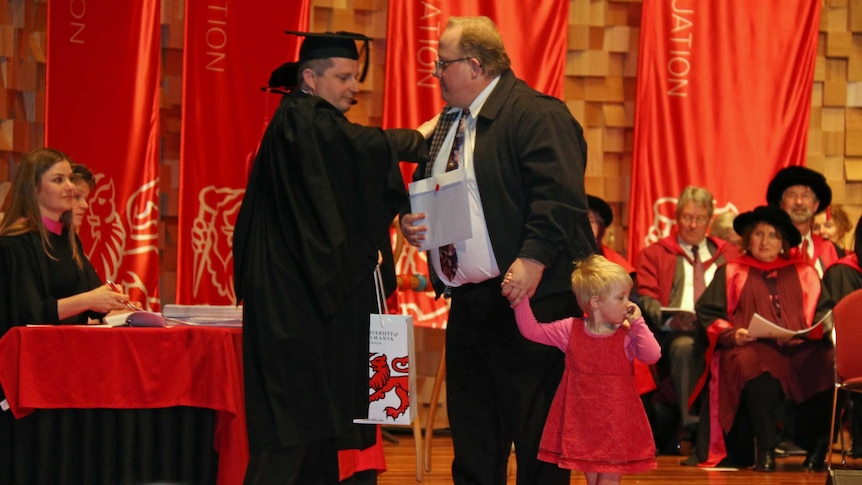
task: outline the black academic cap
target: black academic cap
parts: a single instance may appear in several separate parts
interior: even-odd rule
[[[738,234],[743,234],[747,228],[759,222],[763,222],[773,226],[777,230],[782,233],[783,237],[788,243],[790,247],[795,247],[799,245],[802,239],[799,231],[794,225],[792,220],[788,214],[776,205],[765,205],[757,207],[751,211],[740,214],[734,219],[733,224],[734,231]]]
[[[362,34],[342,31],[318,33],[293,31],[288,30],[284,33],[305,37],[300,48],[299,64],[309,60],[326,58],[339,57],[356,60],[360,59],[360,52],[356,46],[356,41],[363,41],[362,51],[365,55],[364,67],[359,82],[363,81],[367,72],[369,63],[369,42],[373,39]]]
[[[284,93],[284,89],[289,90],[296,87],[298,83],[297,77],[299,64],[295,62],[288,62],[281,65],[274,70],[272,72],[268,82],[268,86],[261,89],[263,90]]]
[[[587,195],[588,209],[597,213],[602,220],[604,226],[609,227],[613,220],[613,213],[609,204],[601,198],[588,194]]]
[[[802,185],[810,187],[817,197],[819,202],[818,211],[824,210],[831,204],[832,196],[832,192],[824,175],[807,167],[797,166],[789,166],[780,170],[769,183],[767,191],[767,203],[779,206],[784,192],[789,186]]]

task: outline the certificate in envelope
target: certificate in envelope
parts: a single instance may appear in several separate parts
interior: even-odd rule
[[[463,169],[457,169],[409,184],[409,194],[412,213],[425,212],[426,218],[419,223],[426,225],[428,229],[420,247],[422,251],[470,239],[472,236],[467,185]]]

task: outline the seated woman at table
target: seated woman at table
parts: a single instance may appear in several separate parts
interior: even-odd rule
[[[72,181],[72,164],[63,153],[48,147],[31,151],[22,157],[10,194],[11,200],[6,216],[0,226],[0,301],[0,337],[10,326],[32,324],[86,324],[89,317],[99,319],[108,311],[124,309],[129,296],[117,292],[102,283],[84,254],[79,240],[69,221],[63,223],[63,214],[73,209],[75,187]]]
[[[701,413],[701,429],[710,433],[708,454],[703,465],[716,466],[728,455],[735,466],[749,466],[752,461],[752,448],[756,441],[755,471],[775,472],[775,450],[779,405],[784,398],[800,403],[799,412],[808,421],[804,427],[812,433],[803,467],[810,470],[822,469],[825,463],[831,411],[832,368],[834,351],[826,329],[820,327],[803,338],[784,339],[756,338],[749,333],[749,322],[756,313],[779,326],[794,331],[809,328],[831,309],[832,303],[822,286],[815,268],[800,259],[789,259],[790,249],[800,244],[801,236],[786,212],[774,206],[761,206],[734,219],[734,230],[742,236],[746,252],[742,257],[717,270],[713,281],[696,304],[696,312],[709,337],[710,347],[707,353],[707,371],[696,388],[694,396],[705,389]]]

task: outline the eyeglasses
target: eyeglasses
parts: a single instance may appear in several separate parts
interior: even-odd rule
[[[693,216],[689,214],[683,214],[679,216],[679,219],[682,224],[689,225],[694,221],[699,227],[705,224],[709,221],[709,217],[705,216]]]
[[[434,72],[442,72],[449,64],[462,61],[468,60],[473,57],[463,57],[457,59],[445,61],[439,59],[434,62],[435,70]]]

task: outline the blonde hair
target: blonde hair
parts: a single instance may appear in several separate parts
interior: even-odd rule
[[[462,55],[476,58],[488,77],[493,78],[510,68],[511,62],[504,46],[503,41],[496,26],[492,20],[485,16],[475,16],[471,17],[449,17],[446,29],[457,27],[461,28],[459,47]]]
[[[624,268],[600,255],[594,254],[585,259],[576,263],[576,268],[572,274],[571,279],[572,288],[580,307],[589,313],[589,301],[592,296],[598,296],[603,299],[617,286],[627,285],[631,286],[633,282],[631,277]]]
[[[708,211],[710,219],[714,212],[714,201],[713,196],[710,191],[703,187],[691,186],[687,186],[680,195],[677,202],[676,211],[676,216],[680,215],[682,209],[688,202],[692,202]]]
[[[726,241],[730,240],[730,234],[733,230],[733,221],[738,214],[731,211],[727,211],[718,215],[713,222],[710,229],[710,234],[713,236]]]

